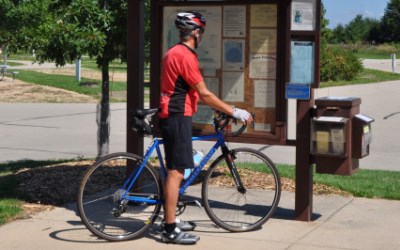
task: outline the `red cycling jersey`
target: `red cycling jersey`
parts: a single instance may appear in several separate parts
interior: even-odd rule
[[[168,50],[163,59],[162,72],[161,94],[160,99],[160,110],[159,114],[160,118],[167,118],[172,115],[192,116],[197,110],[197,104],[199,97],[196,91],[191,87],[203,80],[202,76],[200,72],[196,53],[189,47],[183,43],[179,43]]]

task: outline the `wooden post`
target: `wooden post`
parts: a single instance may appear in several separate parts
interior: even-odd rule
[[[310,221],[312,217],[313,193],[313,174],[311,162],[311,151],[310,147],[311,133],[310,129],[311,121],[311,109],[313,105],[313,91],[311,88],[311,100],[297,100],[297,119],[296,152],[296,180],[295,203],[295,219],[302,221]]]
[[[136,0],[134,1],[128,1],[127,33],[127,139],[127,152],[143,155],[144,148],[144,139],[136,133],[130,128],[130,115],[133,109],[138,108],[143,108],[144,104],[144,26],[145,0]]]

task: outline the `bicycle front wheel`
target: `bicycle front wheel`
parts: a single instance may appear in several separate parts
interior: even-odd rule
[[[128,153],[114,153],[102,158],[91,166],[84,175],[80,185],[77,200],[77,207],[81,218],[86,227],[95,235],[109,241],[116,241],[129,240],[140,236],[149,229],[156,219],[159,213],[161,207],[160,203],[151,204],[145,201],[157,201],[161,199],[162,195],[162,188],[158,174],[154,168],[149,164],[145,165],[141,171],[138,171],[140,165],[143,161],[141,157]],[[123,187],[130,175],[129,184],[132,180],[135,175],[136,181],[128,191],[128,186]],[[140,199],[144,201],[135,201]]]
[[[266,156],[260,152],[252,149],[242,148],[232,150],[232,157],[239,179],[235,181],[234,177],[223,155],[217,158],[211,165],[206,174],[202,188],[202,196],[205,209],[209,217],[220,227],[226,230],[234,232],[242,232],[254,230],[258,228],[268,220],[274,213],[279,202],[281,191],[281,184],[279,174],[273,162]],[[237,186],[238,181],[242,183],[243,188]]]

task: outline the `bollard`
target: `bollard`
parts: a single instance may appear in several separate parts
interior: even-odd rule
[[[76,79],[79,83],[81,80],[81,59],[77,59],[76,62]]]
[[[395,73],[396,69],[396,55],[394,52],[392,55],[391,53],[392,65],[392,73]]]

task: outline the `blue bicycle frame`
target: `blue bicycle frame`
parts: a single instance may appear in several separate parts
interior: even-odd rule
[[[185,191],[197,177],[205,165],[213,155],[218,148],[225,144],[225,140],[222,131],[218,131],[218,132],[214,134],[197,136],[192,137],[192,141],[218,140],[216,142],[199,164],[190,175],[187,180],[185,180],[179,191],[179,195],[182,195]],[[161,169],[162,177],[164,180],[168,174],[164,165],[163,158],[161,153],[160,146],[164,144],[163,139],[159,138],[155,138],[149,147],[142,162],[140,166],[133,171],[127,179],[122,188],[124,190],[130,190],[137,179],[140,173],[143,169],[150,158],[155,149],[156,150],[160,165]],[[153,205],[165,203],[161,200],[135,196],[129,196],[127,191],[122,195],[122,199],[140,203],[145,203]]]

